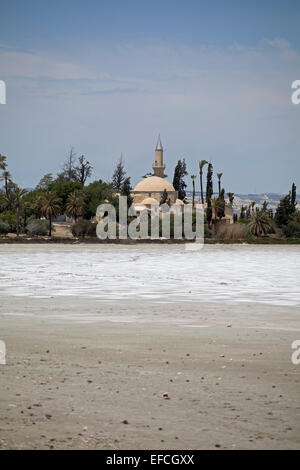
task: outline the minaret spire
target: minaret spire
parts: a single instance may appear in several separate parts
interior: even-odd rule
[[[156,148],[156,150],[163,150],[163,146],[162,146],[160,134],[159,134],[157,143]]]
[[[161,140],[160,134],[159,134],[157,143],[155,151],[155,164],[153,165],[154,175],[163,178],[165,177],[164,172],[165,167],[163,163],[163,148]]]

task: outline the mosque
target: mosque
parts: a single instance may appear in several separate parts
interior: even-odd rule
[[[165,170],[165,166],[163,162],[163,148],[160,136],[159,135],[155,151],[155,161],[152,167],[153,169],[153,175],[146,177],[136,185],[131,194],[136,212],[140,212],[146,209],[150,212],[151,206],[160,204],[165,191],[167,192],[167,202],[171,208],[171,212],[175,210],[178,206],[185,206],[182,200],[178,199],[178,193],[170,182],[166,180]],[[221,218],[223,222],[231,224],[233,223],[233,209],[231,205],[226,204],[225,209],[225,216]],[[207,207],[206,202],[204,205],[204,210],[206,213]],[[195,204],[195,208],[203,206],[200,204]],[[213,207],[213,213],[212,218],[216,219]]]
[[[136,210],[140,210],[151,207],[151,205],[156,205],[160,204],[164,193],[167,192],[167,201],[170,206],[175,205],[184,205],[183,201],[178,199],[178,193],[170,182],[166,180],[165,170],[165,166],[163,162],[163,148],[160,136],[159,135],[155,151],[155,161],[152,167],[154,173],[152,176],[146,177],[136,185],[131,194],[133,198],[133,204]]]

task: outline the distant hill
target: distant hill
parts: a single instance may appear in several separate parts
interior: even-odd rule
[[[235,194],[234,203],[234,212],[239,212],[242,206],[250,206],[251,202],[255,202],[257,207],[261,207],[265,200],[268,202],[268,208],[275,211],[280,200],[284,195],[275,193],[266,193],[264,194]],[[187,200],[192,203],[192,191],[187,191]],[[200,198],[200,193],[196,191],[196,202],[199,202]],[[298,208],[300,211],[300,199],[297,197]],[[215,193],[214,196],[218,196]]]

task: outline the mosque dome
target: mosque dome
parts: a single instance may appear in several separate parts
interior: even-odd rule
[[[147,178],[146,178],[137,184],[135,188],[134,187],[134,191],[147,192],[162,192],[165,190],[168,192],[174,192],[175,190],[172,184],[163,178],[156,176],[152,176]]]
[[[158,205],[159,203],[156,199],[149,197],[143,200],[141,204],[145,206],[148,205]]]

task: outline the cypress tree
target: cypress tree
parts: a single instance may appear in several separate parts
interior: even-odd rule
[[[118,191],[121,191],[123,185],[125,180],[126,174],[122,157],[122,155],[119,161],[113,174],[112,181],[113,188]]]
[[[174,171],[173,184],[175,191],[178,191],[178,197],[180,200],[185,201],[186,195],[186,184],[184,180],[184,177],[189,174],[188,173],[186,168],[186,164],[185,159],[181,160],[183,161],[180,160],[179,159]]]
[[[132,190],[131,185],[131,179],[132,178],[128,177],[123,181],[123,183],[121,187],[121,194],[127,196],[127,197],[130,196],[131,190]]]
[[[209,163],[208,167],[207,176],[206,195],[207,210],[206,214],[208,223],[210,226],[212,219],[212,204],[211,200],[213,193],[213,183],[212,179],[213,175],[213,167],[211,163]]]
[[[281,227],[287,225],[296,211],[296,187],[294,183],[293,182],[292,189],[288,195],[284,196],[280,201],[276,210],[275,216],[275,220],[278,226]]]
[[[291,210],[294,212],[296,209],[296,187],[294,183],[293,182],[291,193],[291,207],[292,205]]]
[[[213,193],[213,183],[212,179],[213,175],[213,167],[211,163],[209,163],[208,167],[207,176],[206,195],[206,201],[208,204],[209,200],[211,200]]]
[[[218,217],[220,219],[225,216],[225,191],[223,188],[220,192],[220,194],[217,199],[216,202],[216,217]]]

